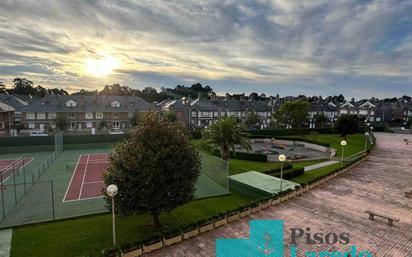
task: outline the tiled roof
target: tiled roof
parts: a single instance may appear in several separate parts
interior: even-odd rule
[[[0,102],[7,105],[11,107],[15,110],[17,110],[25,106],[27,106],[28,103],[21,99],[13,95],[0,95]]]
[[[22,112],[129,112],[146,111],[155,109],[155,106],[136,96],[84,96],[80,95],[64,96],[50,95],[37,101],[36,101],[21,109]],[[73,101],[76,103],[76,107],[70,107],[66,106],[66,102]],[[116,102],[120,103],[120,107],[113,107],[111,103]]]

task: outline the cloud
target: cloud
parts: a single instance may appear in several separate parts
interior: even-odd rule
[[[391,0],[367,1],[346,0],[338,1],[316,0],[267,0],[239,1],[235,0],[135,1],[94,0],[86,1],[63,1],[43,0],[11,1],[7,0],[0,3],[0,79],[9,83],[15,76],[26,76],[38,83],[53,87],[88,88],[92,89],[116,82],[138,88],[150,84],[158,87],[198,81],[207,83],[220,92],[258,91],[267,93],[298,94],[303,93],[312,94],[343,93],[349,96],[363,96],[384,88],[388,94],[393,94],[397,88],[400,94],[410,92],[412,79],[410,68],[412,64],[412,7],[411,1]],[[95,58],[103,55],[114,56],[121,64],[114,74],[101,78],[91,77],[85,70],[84,65],[86,58]]]

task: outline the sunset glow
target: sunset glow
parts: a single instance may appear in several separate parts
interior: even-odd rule
[[[96,77],[100,77],[109,75],[113,73],[113,70],[119,66],[119,61],[115,58],[111,56],[105,56],[107,57],[96,59],[98,58],[88,58],[85,63],[85,69],[88,75],[94,76]]]

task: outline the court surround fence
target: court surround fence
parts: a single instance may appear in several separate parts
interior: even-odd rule
[[[37,188],[41,185],[45,185],[47,192],[41,197],[46,198],[50,198],[50,205],[49,207],[52,213],[51,217],[54,217],[54,202],[53,181],[39,181],[41,176],[55,161],[63,149],[63,138],[62,133],[56,133],[54,136],[54,142],[55,150],[45,158],[43,162],[38,167],[28,167],[23,161],[27,159],[23,157],[16,160],[14,163],[22,161],[24,163],[16,168],[13,164],[10,169],[2,170],[0,174],[0,216],[1,214],[0,226],[5,226],[4,222],[8,217],[12,215],[14,207],[20,203],[25,196],[32,195],[40,192],[44,192],[44,190],[35,190],[32,188]],[[36,204],[34,201],[32,204]]]

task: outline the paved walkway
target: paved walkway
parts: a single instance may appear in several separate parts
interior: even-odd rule
[[[10,256],[11,242],[12,238],[12,234],[13,230],[11,229],[4,229],[0,230],[0,257],[8,257]]]
[[[412,145],[407,146],[403,141],[406,135],[390,134],[377,134],[378,144],[368,160],[359,165],[351,171],[332,180],[322,186],[294,199],[273,207],[250,217],[254,219],[285,219],[285,242],[287,247],[290,241],[290,228],[303,228],[310,227],[313,233],[319,232],[326,233],[332,232],[339,234],[344,232],[349,233],[351,242],[363,250],[372,251],[374,257],[412,257],[412,200],[404,197],[404,189],[412,187]],[[238,222],[230,224],[174,246],[146,255],[152,257],[215,257],[215,238],[234,238],[247,237],[249,229],[248,223],[250,219],[244,219]],[[399,218],[401,221],[393,227],[388,226],[383,220],[370,221],[364,211],[370,208]],[[306,245],[302,242],[298,244],[298,249],[305,250],[314,250],[318,247],[324,250],[343,250],[340,245],[330,246],[325,245],[315,246]],[[412,142],[412,135],[407,136]]]
[[[304,167],[305,172],[306,171],[309,171],[320,168],[334,164],[339,163],[339,161],[335,161],[331,160],[332,161],[327,161],[312,165],[311,165]]]

